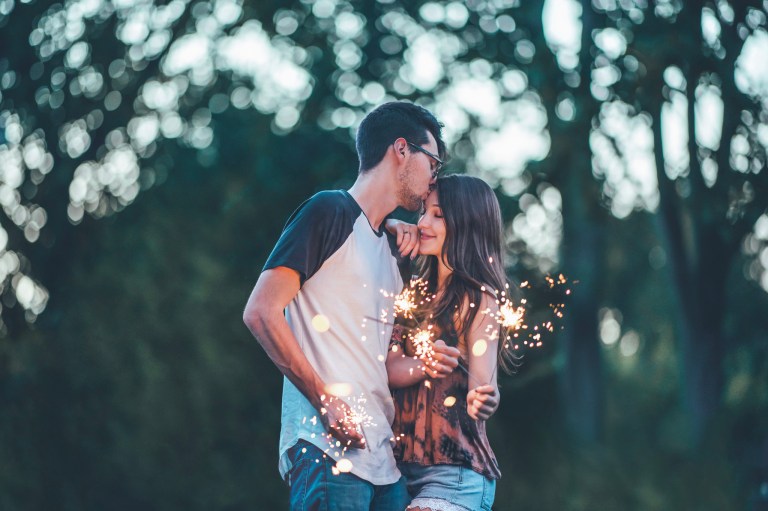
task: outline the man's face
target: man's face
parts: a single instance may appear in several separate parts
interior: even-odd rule
[[[435,170],[438,164],[433,158],[425,153],[409,147],[405,164],[403,168],[398,175],[399,186],[398,191],[398,202],[400,206],[410,211],[420,211],[422,207],[436,181]],[[435,155],[438,151],[437,144],[432,134],[427,131],[428,143],[420,146]]]

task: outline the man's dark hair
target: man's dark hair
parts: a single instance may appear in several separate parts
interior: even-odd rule
[[[409,142],[420,146],[429,142],[427,132],[431,132],[436,141],[440,158],[445,159],[445,145],[441,135],[442,124],[438,122],[434,115],[424,108],[415,104],[401,101],[396,101],[383,104],[372,111],[362,120],[357,132],[356,147],[360,164],[359,172],[364,172],[376,166],[383,158],[388,148],[396,139],[403,137]]]

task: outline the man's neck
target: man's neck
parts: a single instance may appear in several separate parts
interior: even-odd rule
[[[363,174],[360,174],[354,184],[348,191],[362,209],[373,229],[378,231],[383,221],[397,206],[397,200],[395,196],[395,192],[385,178],[384,172],[372,169]]]

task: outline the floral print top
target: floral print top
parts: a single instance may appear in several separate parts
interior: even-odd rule
[[[472,419],[467,412],[468,374],[460,368],[456,368],[448,377],[440,379],[427,379],[409,387],[392,390],[395,407],[395,418],[392,428],[395,435],[394,455],[398,462],[415,463],[426,466],[444,464],[465,466],[490,479],[497,480],[501,475],[496,458],[488,442],[485,422]],[[398,324],[394,329],[390,343],[390,349],[395,346],[404,353],[408,353],[406,328]],[[459,345],[455,335],[450,339],[442,336],[446,344]],[[466,355],[462,354],[460,364],[467,368]]]

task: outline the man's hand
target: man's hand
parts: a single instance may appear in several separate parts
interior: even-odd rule
[[[467,395],[467,411],[469,416],[476,420],[487,420],[495,412],[499,405],[499,394],[492,385],[483,385],[470,390]]]
[[[436,340],[433,345],[434,354],[428,359],[423,359],[426,374],[430,377],[436,379],[444,378],[452,373],[459,363],[460,352],[456,347],[448,346],[441,340]]]
[[[388,219],[385,223],[385,227],[391,234],[396,235],[396,242],[399,251],[402,257],[406,257],[410,255],[410,259],[414,259],[418,254],[419,242],[419,234],[417,226],[394,219]]]
[[[361,449],[366,447],[365,440],[362,429],[359,426],[359,418],[355,416],[355,412],[341,399],[336,397],[331,396],[324,399],[320,412],[320,420],[330,434],[341,443],[341,447],[353,448],[357,448]]]

